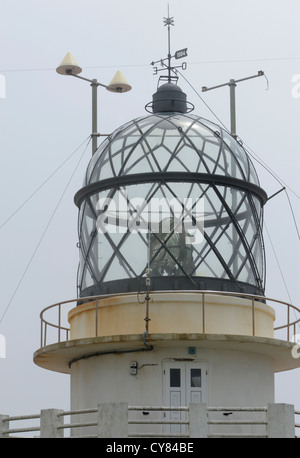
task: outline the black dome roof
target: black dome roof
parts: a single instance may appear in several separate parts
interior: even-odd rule
[[[157,92],[153,96],[153,103],[152,105],[153,113],[174,112],[178,112],[183,113],[187,112],[186,94],[182,91],[180,87],[172,83],[166,83],[157,88]]]

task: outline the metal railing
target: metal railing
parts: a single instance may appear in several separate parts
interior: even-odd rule
[[[202,332],[206,333],[206,312],[207,298],[213,295],[235,297],[249,300],[251,307],[251,319],[252,335],[256,336],[255,315],[255,303],[260,302],[266,303],[271,302],[274,307],[285,309],[285,318],[282,324],[274,327],[274,332],[281,331],[285,331],[285,340],[290,341],[291,337],[296,335],[296,327],[300,320],[300,310],[295,306],[287,302],[267,297],[242,293],[213,291],[198,291],[199,297],[199,303],[202,307]],[[80,303],[92,301],[96,301],[95,310],[95,337],[98,337],[98,319],[99,301],[106,298],[120,296],[133,295],[133,293],[125,293],[121,295],[112,295],[90,296],[82,298],[78,298],[60,302],[49,306],[42,310],[40,315],[41,323],[41,348],[47,346],[48,328],[54,329],[56,336],[55,343],[59,343],[63,341],[68,341],[70,337],[70,328],[62,324],[62,322],[67,323],[68,306],[74,307]],[[55,317],[50,320],[47,315],[51,311],[55,311]],[[295,315],[294,319],[291,318],[291,310]],[[169,293],[166,291],[159,294]]]
[[[123,437],[141,438],[164,437],[175,438],[186,437],[231,438],[267,438],[272,427],[271,422],[278,422],[278,418],[268,414],[269,407],[208,407],[202,403],[196,412],[206,420],[200,426],[191,424],[192,420],[190,412],[191,406],[184,407],[158,406],[128,406],[128,428],[128,434]],[[78,437],[92,438],[101,437],[101,423],[99,413],[101,404],[96,408],[64,411],[51,409],[41,411],[39,415],[9,416],[0,415],[0,438],[15,437]],[[184,415],[175,420],[168,418],[143,419],[130,417],[131,412],[179,413]],[[10,424],[25,421],[39,420],[37,425],[27,427],[23,426],[15,427]],[[64,419],[75,415],[80,415],[80,421],[64,423]],[[146,430],[130,431],[130,426],[148,427]],[[281,432],[277,430],[277,437],[284,437],[287,431]],[[289,432],[289,437],[297,437],[293,428]],[[161,431],[153,432],[153,427],[162,426]],[[179,426],[183,429],[172,432],[174,426]],[[300,411],[294,410],[294,417],[300,415]],[[300,424],[295,421],[295,429],[300,427]],[[94,427],[85,434],[84,429]],[[84,415],[89,415],[88,421],[84,420]],[[78,434],[73,430],[83,428]],[[118,421],[116,412],[117,417],[112,419],[113,423]],[[27,435],[34,432],[39,434]],[[245,414],[242,419],[240,414]],[[67,429],[69,434],[64,434]],[[276,406],[275,403],[269,406]]]

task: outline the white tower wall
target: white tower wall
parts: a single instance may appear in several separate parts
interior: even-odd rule
[[[187,405],[191,402],[202,402],[212,406],[236,407],[247,406],[265,406],[274,401],[274,357],[265,351],[266,340],[273,340],[273,328],[274,312],[268,305],[258,302],[252,307],[252,302],[246,299],[206,294],[205,302],[201,292],[153,293],[149,306],[150,330],[146,343],[142,338],[145,310],[135,296],[125,295],[82,304],[69,312],[72,339],[76,342],[86,342],[86,348],[83,354],[69,362],[71,378],[71,410],[92,408],[104,402],[125,402],[132,406],[152,406]],[[192,369],[201,371],[200,386],[192,387],[191,374]],[[170,369],[180,372],[180,380],[173,388],[170,378]],[[97,315],[98,345],[92,336]],[[253,336],[253,316],[260,336]],[[112,329],[119,333],[113,336]],[[74,434],[81,434],[78,429]],[[204,327],[208,332],[202,333]],[[156,418],[157,414],[150,413]]]

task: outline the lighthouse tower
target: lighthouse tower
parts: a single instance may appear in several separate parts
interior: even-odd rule
[[[68,314],[70,332],[67,339],[60,339],[54,344],[41,346],[34,356],[35,363],[45,368],[71,375],[71,410],[94,408],[100,403],[127,403],[132,406],[186,406],[190,403],[202,403],[212,406],[265,406],[274,401],[274,373],[296,367],[300,364],[291,354],[292,344],[274,337],[275,308],[265,296],[265,258],[263,236],[263,210],[268,196],[260,185],[256,171],[244,148],[226,130],[194,113],[193,107],[171,73],[170,63],[167,76],[162,78],[145,115],[130,121],[113,132],[98,148],[87,167],[83,186],[76,194],[74,199],[79,211],[78,225],[80,260],[78,274],[78,296]],[[154,426],[152,431],[159,431],[160,426]]]

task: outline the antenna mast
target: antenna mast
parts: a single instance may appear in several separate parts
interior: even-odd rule
[[[174,26],[174,19],[172,16],[170,19],[169,8],[169,4],[168,7],[168,18],[164,18],[164,22],[163,20],[165,27],[167,24],[168,28],[168,81],[170,84],[171,80],[171,58],[172,60],[171,52],[171,48],[170,31],[171,25]]]
[[[259,72],[255,75],[251,76],[237,80],[232,79],[228,82],[220,85],[208,88],[206,87],[202,87],[202,92],[204,92],[222,87],[227,86],[231,87],[230,88],[230,108],[231,130],[231,135],[235,138],[237,138],[236,127],[236,112],[235,95],[235,91],[236,83],[259,77],[264,75],[264,71],[257,71]]]
[[[169,8],[168,4],[168,17],[163,19],[164,26],[168,26],[168,54],[167,58],[158,60],[159,61],[154,61],[150,64],[154,67],[154,75],[158,74],[158,72],[168,70],[168,75],[160,76],[159,80],[167,80],[170,84],[174,80],[178,81],[178,77],[172,75],[172,72],[176,74],[176,68],[181,68],[182,70],[186,70],[187,66],[186,62],[179,66],[172,66],[172,59],[175,58],[176,60],[187,56],[187,48],[184,48],[175,52],[174,56],[172,56],[171,51],[171,26],[174,26],[174,18],[170,17]],[[155,64],[160,63],[162,68],[158,68]]]

